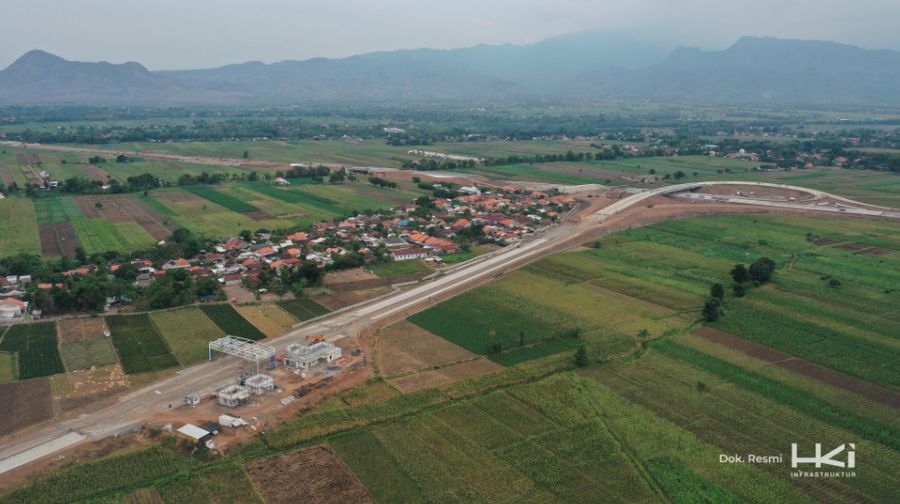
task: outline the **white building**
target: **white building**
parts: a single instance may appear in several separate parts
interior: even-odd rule
[[[240,406],[248,400],[250,396],[250,392],[247,387],[239,385],[230,385],[217,391],[218,403],[223,406],[230,407],[236,407]]]
[[[0,299],[0,322],[12,322],[22,320],[26,315],[28,306],[28,302],[23,301],[10,297],[8,298]]]
[[[260,373],[250,377],[245,380],[244,385],[253,395],[261,395],[272,391],[275,387],[273,377]]]
[[[398,249],[391,252],[392,259],[395,261],[401,261],[419,259],[428,257],[429,253],[426,249],[420,248],[407,248],[405,249]]]
[[[340,348],[329,342],[319,342],[308,346],[297,344],[291,344],[285,349],[284,362],[285,366],[299,369],[304,371],[320,364],[329,363],[341,357],[342,353]]]

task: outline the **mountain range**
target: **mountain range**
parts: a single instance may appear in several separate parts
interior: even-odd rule
[[[832,42],[743,37],[725,50],[713,51],[679,47],[673,50],[623,35],[589,32],[551,38],[529,45],[484,45],[452,50],[421,49],[370,53],[339,59],[317,58],[266,64],[256,61],[208,69],[167,71],[151,71],[135,61],[122,64],[74,62],[34,49],[0,72],[0,105],[80,104],[133,105],[238,104],[292,104],[308,102],[447,102],[486,103],[534,100],[559,101],[602,99],[617,99],[767,105],[900,105],[900,51],[866,49]]]

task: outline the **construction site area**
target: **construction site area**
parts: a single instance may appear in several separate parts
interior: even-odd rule
[[[225,451],[229,447],[271,427],[305,407],[315,404],[337,389],[341,390],[371,377],[371,371],[366,368],[364,352],[349,338],[343,338],[333,343],[325,341],[322,336],[310,336],[304,344],[292,343],[279,352],[272,346],[231,335],[209,342],[210,361],[232,357],[242,362],[232,381],[223,383],[215,389],[193,392],[185,395],[182,403],[170,404],[168,409],[147,424],[167,432],[175,432],[181,437],[211,450]]]

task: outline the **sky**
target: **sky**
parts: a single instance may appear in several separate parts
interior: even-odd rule
[[[153,70],[213,67],[253,60],[268,62],[316,57],[340,57],[381,50],[466,47],[482,43],[530,43],[551,36],[580,31],[597,30],[631,34],[667,47],[690,46],[711,50],[724,49],[742,35],[830,40],[874,48],[900,49],[900,0],[380,0],[0,0],[0,69],[31,49],[41,49],[71,60],[120,62],[137,61]]]

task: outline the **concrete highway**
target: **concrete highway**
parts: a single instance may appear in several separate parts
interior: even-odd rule
[[[817,199],[826,198],[841,200],[844,210],[818,205],[813,199],[807,204],[795,201],[784,202],[752,200],[748,198],[688,193],[695,197],[729,203],[748,204],[772,208],[784,208],[900,219],[900,211],[881,209],[821,192],[798,187],[741,181],[737,182],[705,182],[681,184],[639,192],[621,199],[575,222],[565,223],[550,228],[529,241],[509,247],[457,267],[450,268],[449,272],[425,283],[406,290],[400,290],[362,305],[342,311],[304,325],[268,343],[281,350],[290,343],[304,341],[307,335],[324,334],[330,340],[358,334],[364,329],[384,325],[389,319],[406,316],[496,277],[505,272],[559,250],[560,244],[571,243],[602,225],[607,220],[641,204],[654,197],[673,194],[713,185],[751,185],[783,188],[810,193]],[[38,430],[18,434],[6,440],[0,450],[0,474],[63,449],[83,440],[98,439],[118,433],[152,419],[159,412],[166,411],[170,405],[180,405],[187,393],[198,392],[206,396],[224,385],[233,382],[247,364],[231,356],[183,369],[171,377],[130,393],[94,412],[60,420],[49,421]]]

